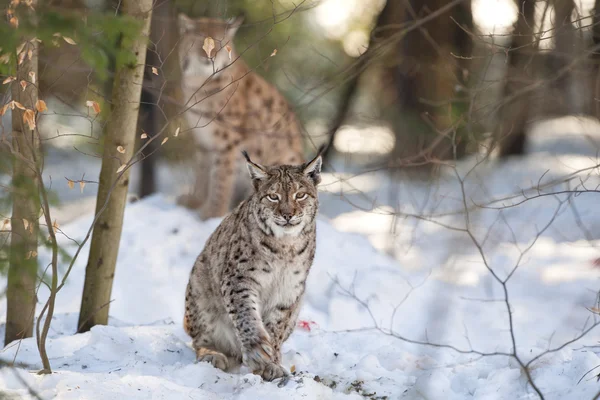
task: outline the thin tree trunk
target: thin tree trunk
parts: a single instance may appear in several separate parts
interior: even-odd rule
[[[164,70],[160,71],[159,75],[152,74],[151,67],[160,68],[162,62],[166,61],[167,56],[175,44],[173,37],[173,31],[169,27],[172,22],[171,15],[171,2],[167,0],[156,4],[153,11],[150,39],[153,44],[146,52],[146,64],[144,86],[141,97],[140,113],[138,126],[150,136],[156,135],[162,126],[167,123],[162,114],[157,108],[162,106],[158,104],[158,95],[165,81]],[[156,192],[156,167],[159,156],[156,151],[160,143],[155,139],[145,148],[145,154],[155,154],[150,157],[144,157],[141,162],[140,197],[145,197]]]
[[[556,43],[551,63],[553,71],[561,70],[571,63],[576,54],[575,48],[576,42],[576,31],[571,19],[576,7],[574,0],[555,0],[555,39]],[[561,95],[563,104],[561,108],[570,114],[575,114],[581,111],[577,104],[580,102],[579,93],[572,97],[573,89],[576,89],[576,83],[573,78],[578,68],[574,69],[557,80],[553,84]]]
[[[593,69],[594,85],[593,97],[592,101],[593,107],[593,112],[596,118],[600,119],[600,50],[595,50],[592,54]],[[593,24],[592,31],[593,47],[600,46],[600,0],[596,0],[594,6]]]
[[[12,129],[14,157],[13,170],[12,226],[7,291],[7,317],[5,336],[5,345],[17,339],[32,336],[36,300],[37,252],[39,225],[38,224],[40,204],[35,160],[41,160],[40,142],[36,132],[23,122],[23,111],[15,107],[12,111]],[[31,60],[27,56],[21,65],[17,65],[17,80],[12,83],[12,99],[20,103],[29,110],[34,110],[38,97],[38,88],[32,82],[31,73],[38,77],[38,45],[34,40],[26,43],[23,53],[32,50]],[[22,81],[29,82],[23,92],[21,85]]]
[[[517,0],[519,13],[513,32],[508,59],[508,65],[503,96],[510,97],[530,81],[530,77],[526,70],[535,47],[533,46],[534,38],[533,34],[534,24],[535,0]],[[499,111],[498,123],[494,136],[499,145],[500,157],[524,154],[526,141],[526,124],[529,114],[529,95],[522,95],[503,105]]]
[[[78,325],[78,332],[84,332],[98,324],[107,324],[108,320],[110,298],[119,246],[129,181],[129,167],[121,173],[117,173],[118,168],[130,160],[134,152],[134,148],[147,45],[153,4],[152,0],[122,0],[122,14],[134,17],[142,23],[142,29],[138,37],[132,44],[130,50],[137,57],[134,63],[117,66],[112,95],[112,108],[106,128],[103,158],[95,213],[99,213],[104,203],[108,201],[107,206],[95,225],[91,242]],[[123,154],[116,150],[119,145],[125,149]],[[120,181],[113,185],[118,176]]]
[[[330,160],[335,151],[334,146],[334,142],[336,134],[346,120],[350,111],[353,101],[357,95],[359,88],[359,81],[362,74],[365,70],[365,64],[371,56],[376,40],[377,31],[386,25],[390,23],[389,17],[393,12],[389,9],[394,5],[394,1],[388,1],[378,16],[377,20],[370,39],[370,43],[366,52],[360,55],[350,73],[352,78],[347,84],[340,98],[340,103],[336,110],[336,114],[333,116],[331,124],[327,134],[328,139],[326,147],[322,156],[325,160],[324,166],[324,170],[328,170],[330,165],[328,161]]]

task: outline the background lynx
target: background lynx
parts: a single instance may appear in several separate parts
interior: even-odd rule
[[[192,337],[198,360],[212,363],[215,367],[225,370],[242,362],[266,380],[271,380],[288,374],[280,364],[282,343],[287,339],[295,327],[308,273],[314,259],[316,242],[316,217],[318,209],[317,185],[320,181],[321,158],[320,154],[310,162],[299,166],[286,165],[268,168],[247,160],[255,192],[224,219],[209,239],[194,265],[186,291],[184,329]]]
[[[276,88],[251,70],[237,54],[233,46],[233,38],[242,22],[242,18],[226,20],[203,18],[191,19],[180,13],[179,24],[181,39],[179,45],[179,57],[182,70],[182,89],[186,104],[185,116],[189,126],[192,130],[197,148],[198,163],[192,193],[179,197],[178,202],[190,208],[199,208],[202,219],[222,216],[249,194],[251,188],[241,172],[245,169],[241,149],[245,149],[256,161],[265,165],[298,164],[304,161],[302,151],[301,126],[285,99]],[[210,50],[210,58],[203,47],[206,37],[214,39],[215,48]]]

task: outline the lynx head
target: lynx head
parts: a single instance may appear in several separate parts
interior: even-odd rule
[[[226,46],[230,46],[233,50],[233,39],[244,18],[243,16],[231,18],[226,20],[211,18],[202,18],[192,19],[180,13],[178,19],[178,24],[180,35],[180,40],[178,46],[179,60],[182,73],[184,78],[194,76],[206,79],[215,73],[223,69],[231,63]],[[209,37],[214,40],[214,49],[210,50],[210,57],[204,48],[205,39]]]
[[[321,150],[314,159],[301,165],[290,166],[286,165],[267,167],[252,162],[247,153],[244,152],[255,192],[253,196],[256,203],[255,215],[262,230],[277,237],[286,235],[295,236],[302,232],[305,226],[314,222],[318,209],[318,196],[317,187],[321,179],[320,175],[322,162]]]

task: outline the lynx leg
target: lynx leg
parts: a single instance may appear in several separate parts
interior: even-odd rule
[[[194,182],[191,193],[183,194],[177,198],[177,204],[179,204],[190,209],[200,209],[205,202],[208,196],[209,180],[211,165],[211,157],[209,153],[204,151],[198,151],[195,157],[200,158],[195,162],[194,177]]]
[[[229,206],[234,190],[235,181],[234,170],[235,172],[236,149],[228,147],[224,150],[214,155],[214,164],[211,170],[209,182],[208,197],[205,202],[200,211],[200,218],[205,219],[224,216],[229,210]]]
[[[300,308],[299,305],[299,300],[291,306],[287,307],[281,306],[270,312],[265,321],[265,328],[272,339],[273,348],[275,353],[272,359],[277,363],[281,363],[281,346],[289,337],[295,327]]]

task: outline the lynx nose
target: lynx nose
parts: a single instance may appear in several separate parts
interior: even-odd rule
[[[292,217],[292,213],[290,212],[282,212],[282,217],[287,221],[285,222],[289,222],[290,221]]]

